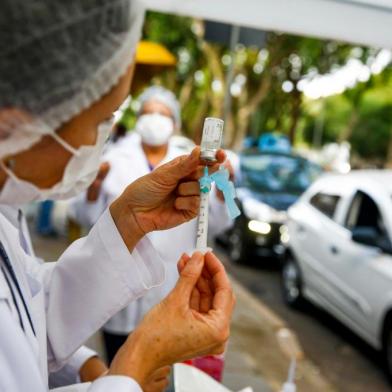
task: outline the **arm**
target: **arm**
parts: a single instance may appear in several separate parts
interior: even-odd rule
[[[44,272],[49,266],[30,264],[31,274],[41,276],[37,279],[44,284],[46,295],[46,310],[49,370],[53,371],[64,365],[73,352],[93,333],[101,327],[107,320],[131,301],[144,294],[149,289],[162,283],[164,276],[164,265],[147,238],[141,239],[148,232],[170,228],[194,218],[198,212],[199,202],[199,193],[197,180],[202,172],[199,163],[199,150],[197,147],[191,155],[180,157],[174,160],[132,183],[101,217],[91,230],[88,236],[72,243],[49,273]],[[220,155],[220,160],[224,159],[223,151]]]
[[[132,230],[134,236],[128,235],[129,248],[126,247],[108,209],[86,237],[74,242],[59,259],[52,271],[39,279],[44,283],[46,295],[46,307],[49,369],[53,371],[64,365],[70,356],[88,337],[102,326],[108,319],[132,300],[144,294],[146,290],[161,283],[164,278],[164,268],[157,253],[149,242],[147,238],[140,241],[137,229]],[[45,273],[42,268],[34,274]]]
[[[169,295],[146,315],[142,322],[121,348],[114,359],[107,376],[103,377],[91,384],[88,392],[102,392],[110,390],[134,392],[143,390],[148,391],[146,385],[157,370],[163,366],[201,355],[222,353],[229,335],[230,319],[235,301],[229,281],[223,266],[213,254],[208,253],[204,256],[197,252],[190,258],[184,254],[179,263],[180,277],[176,286]],[[117,382],[116,389],[111,389],[113,381]],[[127,383],[134,382],[125,389]],[[139,385],[143,389],[137,389]]]
[[[86,382],[93,381],[104,374],[108,370],[105,363],[99,358],[97,353],[85,346],[82,346],[72,355],[64,366],[59,370],[49,374],[49,384],[50,388],[64,386],[80,382]]]
[[[103,162],[100,167],[99,171],[95,180],[86,191],[75,197],[72,200],[69,207],[69,214],[73,220],[74,220],[84,227],[91,228],[96,222],[109,205],[109,197],[102,186],[104,181],[110,170],[110,166],[109,162]]]

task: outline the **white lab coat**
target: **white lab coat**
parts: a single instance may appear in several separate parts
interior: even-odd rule
[[[29,391],[47,391],[47,369],[54,371],[62,367],[87,338],[97,330],[114,314],[131,301],[144,294],[148,289],[161,283],[164,278],[164,267],[149,240],[143,238],[130,255],[116,227],[108,210],[103,215],[87,236],[71,244],[55,264],[47,263],[41,264],[22,250],[17,229],[2,215],[0,215],[0,240],[13,266],[35,328],[36,337],[30,327],[19,296],[16,300],[21,310],[25,332],[21,329],[18,316],[9,287],[2,272],[0,271],[0,392]],[[64,391],[89,391],[93,392],[114,391],[141,392],[137,383],[129,377],[115,376],[100,379],[91,384],[80,384],[60,389]],[[11,284],[13,294],[17,292],[15,286]]]
[[[166,278],[164,284],[149,291],[146,295],[129,305],[109,320],[104,326],[104,330],[111,333],[124,335],[135,329],[137,325],[146,312],[163,299],[173,288],[178,278],[177,262],[184,252],[192,252],[195,248],[197,224],[197,218],[178,227],[169,230],[153,232],[147,235],[161,256],[166,266]],[[110,163],[110,170],[102,185],[100,195],[97,201],[93,203],[87,201],[85,195],[80,195],[71,203],[72,217],[82,224],[88,227],[94,223],[111,202],[119,196],[129,184],[151,171],[141,144],[140,136],[132,132],[110,148],[102,160]],[[228,215],[225,204],[218,199],[214,189],[210,197],[209,226],[209,234],[214,236],[231,225],[231,221]],[[161,164],[165,163],[184,153],[183,151],[169,144],[168,152]]]
[[[53,388],[63,386],[80,382],[79,373],[80,375],[80,370],[84,363],[90,358],[98,355],[95,351],[85,346],[82,346],[70,357],[66,364],[58,371],[49,374],[49,386]],[[9,220],[18,231],[18,234],[21,246],[28,255],[34,256],[37,263],[41,263],[44,261],[36,257],[27,223],[24,215],[21,209],[15,206],[0,205],[0,213]],[[54,267],[54,263],[49,264]]]

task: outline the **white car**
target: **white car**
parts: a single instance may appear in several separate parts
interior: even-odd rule
[[[392,376],[392,170],[375,170],[373,171],[355,171],[345,175],[326,175],[317,180],[288,211],[288,227],[289,239],[286,262],[282,270],[282,286],[284,299],[289,305],[296,306],[301,305],[301,300],[306,299],[323,308],[355,332],[376,349],[384,350],[388,373]]]

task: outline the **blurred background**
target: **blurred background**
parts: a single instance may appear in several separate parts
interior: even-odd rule
[[[143,39],[161,45],[170,52],[164,58],[155,46],[142,46],[138,53],[140,66],[135,78],[140,74],[152,76],[152,81],[175,91],[181,103],[183,120],[182,133],[196,141],[200,140],[203,121],[206,116],[213,116],[225,119],[225,147],[239,151],[250,138],[256,139],[266,133],[277,133],[287,136],[293,146],[312,154],[327,144],[348,142],[351,147],[351,159],[355,167],[386,167],[392,158],[391,126],[392,122],[392,82],[391,51],[384,49],[372,48],[307,37],[235,27],[226,24],[148,11],[143,32]],[[132,129],[137,109],[137,101],[133,100],[120,120],[127,128]],[[142,86],[134,86],[135,99]],[[155,61],[163,64],[151,64],[154,51],[157,57]],[[146,69],[154,71],[146,73]]]

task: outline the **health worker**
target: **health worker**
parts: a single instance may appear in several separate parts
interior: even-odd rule
[[[91,0],[87,2],[51,0],[3,0],[0,18],[0,150],[0,205],[18,205],[39,200],[69,198],[86,189],[97,175],[102,150],[111,129],[111,115],[126,97],[132,78],[134,54],[145,12],[136,0]],[[197,147],[190,155],[180,157],[162,166],[131,184],[105,211],[86,237],[74,242],[60,257],[56,263],[41,263],[24,251],[18,230],[5,216],[0,215],[0,391],[48,391],[48,373],[63,368],[77,349],[114,314],[164,280],[164,266],[159,255],[146,235],[155,230],[165,230],[187,222],[197,215],[199,203],[200,151]],[[178,264],[180,277],[175,287],[162,302],[152,308],[118,352],[107,373],[93,382],[66,387],[63,391],[142,391],[156,372],[168,365],[195,356],[221,352],[229,335],[230,318],[234,304],[232,289],[222,265],[212,253],[201,254],[196,251],[192,256],[182,255]],[[208,303],[200,303],[199,287],[207,287]],[[224,161],[224,152],[218,152],[218,162]]]

